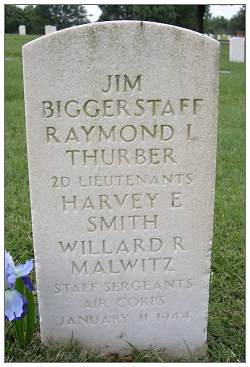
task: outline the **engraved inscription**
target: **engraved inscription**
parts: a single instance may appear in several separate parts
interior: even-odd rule
[[[183,279],[169,278],[157,281],[148,280],[143,280],[123,281],[119,282],[106,281],[101,286],[99,282],[91,283],[55,283],[54,286],[53,293],[58,295],[69,294],[77,294],[94,292],[100,290],[105,292],[103,293],[110,293],[131,292],[129,291],[137,292],[144,291],[142,292],[162,291],[160,290],[169,291],[179,289],[189,289],[193,287],[193,279]]]
[[[189,114],[194,117],[198,116],[201,111],[205,101],[201,98],[188,99],[186,98],[181,98],[177,100],[163,100],[160,98],[153,99],[149,98],[139,98],[132,101],[134,103],[130,103],[125,99],[104,99],[100,100],[92,99],[87,99],[83,101],[80,101],[73,99],[67,101],[57,100],[59,101],[46,100],[42,101],[41,106],[42,117],[45,119],[59,119],[65,116],[72,119],[80,117],[98,118],[123,116],[136,117],[148,116],[155,117],[165,117],[178,115],[183,117]]]
[[[45,142],[51,147],[63,146],[65,164],[71,166],[74,171],[76,167],[104,167],[108,169],[115,167],[136,167],[157,166],[166,167],[162,174],[156,173],[121,174],[77,175],[73,170],[71,176],[54,174],[50,179],[50,187],[59,193],[60,206],[63,213],[69,216],[73,213],[87,212],[82,223],[84,232],[90,236],[98,233],[108,238],[100,238],[98,242],[90,238],[79,240],[60,240],[57,247],[66,257],[69,271],[74,280],[83,276],[95,276],[97,280],[93,282],[55,282],[53,293],[57,295],[94,293],[100,288],[105,293],[132,291],[136,292],[140,291],[147,292],[159,290],[169,291],[180,289],[192,289],[193,282],[190,276],[185,279],[178,278],[180,256],[186,256],[187,250],[184,237],[173,233],[168,242],[160,235],[165,220],[158,210],[160,204],[173,213],[181,211],[187,204],[181,187],[195,186],[194,174],[189,171],[185,172],[176,170],[180,158],[176,150],[175,142],[180,135],[186,144],[199,142],[196,130],[198,120],[204,113],[204,98],[189,98],[182,96],[176,99],[145,96],[144,92],[145,78],[142,74],[133,75],[116,73],[103,76],[99,89],[104,98],[91,97],[80,100],[73,97],[67,100],[59,98],[55,100],[46,99],[41,102],[42,118],[49,123],[45,128]],[[116,276],[127,273],[156,274],[175,274],[174,278],[158,281],[144,280],[105,282],[100,286],[99,279],[112,274]],[[119,307],[129,308],[148,305],[148,297],[119,297],[116,303]],[[111,239],[112,234],[125,234],[128,230],[136,235],[130,240],[122,238],[114,243]],[[122,192],[99,192],[92,190],[99,187],[105,188],[122,187]],[[165,297],[157,295],[152,297],[152,303],[165,305]],[[107,301],[101,298],[87,302],[107,306]],[[63,128],[55,122],[65,118],[69,119],[69,124]],[[136,233],[151,233],[147,238]],[[103,124],[102,118],[108,119],[111,123]],[[98,122],[93,125],[88,121],[93,119]],[[167,318],[167,312],[157,318]],[[136,122],[140,117],[148,120]],[[156,191],[159,187],[167,189]],[[122,123],[116,119],[122,117]],[[132,93],[134,98],[128,98]],[[142,142],[144,146],[138,146]]]
[[[80,315],[62,316],[58,324],[59,326],[63,326],[78,327],[84,325],[93,326],[100,325],[104,325],[106,326],[114,324],[123,324],[128,322],[130,318],[128,313],[118,313],[114,314],[102,315],[98,314],[88,314]],[[153,320],[164,322],[168,321],[171,322],[182,320],[189,321],[191,316],[189,311],[184,312],[172,312],[174,313],[166,312],[160,312],[155,314],[149,313],[141,313],[136,315],[138,319],[142,322],[147,322]]]

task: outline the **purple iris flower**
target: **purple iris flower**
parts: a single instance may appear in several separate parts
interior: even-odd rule
[[[21,319],[27,312],[27,306],[28,302],[24,296],[14,289],[9,289],[5,290],[5,318],[10,321]]]
[[[25,286],[32,292],[33,288],[31,281],[28,276],[33,269],[33,260],[26,260],[25,264],[15,265],[11,256],[6,250],[5,252],[5,315],[6,319],[10,321],[20,319],[26,314],[27,310],[27,301],[22,294],[15,290],[15,283],[16,279],[21,277],[23,281]]]

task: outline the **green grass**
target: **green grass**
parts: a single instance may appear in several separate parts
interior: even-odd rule
[[[217,171],[215,208],[215,217],[212,262],[208,327],[208,355],[198,361],[211,362],[244,362],[245,356],[245,177],[245,64],[230,63],[228,59],[228,45],[221,45],[221,54],[220,69],[230,71],[230,74],[220,74],[219,118],[218,133]],[[21,55],[21,46],[36,37],[30,36],[6,35],[5,48],[5,112],[5,231],[6,247],[19,263],[33,256],[31,218],[30,212],[24,112]],[[119,356],[113,355],[105,356],[88,351],[73,343],[62,346],[52,345],[49,349],[40,343],[38,324],[32,343],[22,351],[15,342],[13,323],[6,323],[6,362],[75,362],[120,362]],[[125,360],[136,362],[156,362],[171,361],[158,351],[141,351],[131,350],[131,355]]]

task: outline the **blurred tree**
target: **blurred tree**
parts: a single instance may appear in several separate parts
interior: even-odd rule
[[[235,15],[229,20],[223,17],[224,16],[216,17],[212,17],[210,13],[205,13],[205,18],[204,23],[205,31],[206,33],[221,34],[235,34],[237,30],[238,31],[245,31],[245,6],[242,6],[236,15]]]
[[[103,21],[122,20],[129,20],[133,19],[132,15],[133,9],[133,5],[98,5],[98,6],[102,12],[98,20],[99,21]]]
[[[58,26],[57,27],[57,29],[62,29],[67,28],[73,26],[89,23],[89,21],[87,18],[87,13],[86,8],[82,5],[49,5],[49,11],[51,19],[53,23],[52,25]]]
[[[5,5],[5,22],[6,32],[9,33],[17,32],[20,24],[26,25],[27,29],[27,33],[40,34],[44,34],[44,28],[46,24],[51,25],[55,25],[58,29],[62,29],[73,26],[88,23],[87,13],[86,8],[82,5],[57,5],[27,5],[23,9],[15,5]]]
[[[207,21],[206,26],[206,31],[207,33],[218,34],[228,34],[229,20],[228,20],[222,16],[218,17],[212,17]]]
[[[82,24],[88,23],[87,14],[86,8],[82,5],[62,5],[37,5],[35,8],[35,12],[33,25],[33,29],[34,33],[38,33],[39,34],[44,32],[44,26],[47,24],[56,26],[58,30]]]
[[[173,5],[134,5],[133,8],[133,19],[136,20],[136,19],[146,21],[158,22],[163,23],[173,24],[175,23],[176,15],[175,10]]]
[[[235,34],[237,30],[238,31],[245,31],[245,5],[243,5],[240,9],[237,14],[232,17],[229,23],[229,30],[230,34]]]
[[[206,5],[197,5],[197,10],[196,8],[197,15],[196,13],[197,21],[197,26],[196,31],[202,33],[203,33],[204,29],[203,31],[204,18],[206,10]]]
[[[204,18],[203,29],[204,33],[213,33],[210,28],[210,23],[212,18],[212,14],[210,10],[210,6],[207,6],[205,11]]]
[[[171,24],[191,29],[202,32],[203,28],[203,21],[207,7],[207,5],[98,5],[102,13],[97,21],[125,20],[139,20],[159,22],[164,23]]]
[[[174,5],[176,16],[175,25],[181,27],[190,29],[195,30],[197,27],[197,18],[196,20],[197,14],[197,6],[195,5]]]
[[[33,30],[36,19],[35,12],[35,7],[32,5],[28,5],[24,7],[23,12],[24,23],[26,26],[26,32],[30,34],[33,33],[34,33]]]
[[[18,32],[18,28],[20,24],[25,24],[25,21],[23,16],[23,12],[21,8],[16,6],[17,5],[5,5],[5,32],[8,33],[16,33]]]
[[[28,5],[23,9],[15,5],[5,5],[5,33],[11,33],[18,32],[18,25],[22,24],[26,25],[26,29],[27,33],[39,34],[43,33],[45,24],[50,24],[51,19],[48,5],[36,5],[38,6]]]

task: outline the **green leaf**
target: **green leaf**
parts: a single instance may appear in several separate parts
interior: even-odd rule
[[[24,325],[24,320],[23,318],[19,320],[17,320],[15,321],[16,333],[17,341],[20,347],[23,348],[25,344]],[[17,291],[23,295],[24,295],[24,288],[23,283],[21,279],[17,279],[16,281],[16,285],[15,287]]]
[[[31,342],[32,336],[34,332],[35,326],[35,306],[33,294],[27,289],[25,289],[26,297],[26,298],[28,302],[28,308],[26,318],[26,332],[25,345],[27,345]]]

